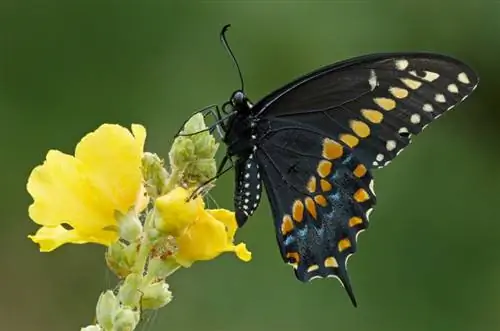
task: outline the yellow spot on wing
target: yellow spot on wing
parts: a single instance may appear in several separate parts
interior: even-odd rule
[[[359,139],[353,135],[349,134],[344,134],[340,135],[340,140],[350,147],[353,148],[358,145],[359,141]]]
[[[363,164],[359,164],[355,169],[353,172],[356,177],[360,178],[362,177],[366,174],[367,170],[367,169]]]
[[[317,170],[317,174],[318,172],[319,176],[324,177],[328,176],[330,174],[332,166],[332,164],[330,161],[322,160],[321,160],[318,165]]]
[[[395,100],[388,98],[374,98],[374,101],[378,106],[387,111],[393,110],[396,106],[396,104]]]
[[[293,204],[292,211],[292,215],[294,220],[298,222],[302,222],[303,218],[304,207],[303,203],[299,200],[295,200]]]
[[[331,190],[332,188],[332,187],[331,183],[326,180],[322,179],[320,180],[320,184],[322,191],[327,192]]]
[[[365,138],[370,135],[370,129],[368,125],[361,121],[353,120],[351,121],[350,122],[350,126],[354,133],[360,137],[363,138]]]
[[[312,198],[308,197],[306,198],[305,199],[305,204],[306,208],[311,215],[314,219],[317,219],[317,214],[316,205]]]
[[[322,154],[325,159],[336,159],[342,156],[343,152],[343,148],[342,145],[332,139],[326,138],[323,141],[323,152]]]
[[[337,260],[333,257],[329,257],[324,260],[324,266],[328,268],[337,268],[338,266]]]
[[[363,223],[362,219],[359,217],[351,217],[349,220],[349,227],[353,227],[355,226]]]
[[[400,99],[406,98],[409,94],[408,90],[407,90],[403,88],[394,87],[390,87],[389,90],[392,95],[397,98]]]
[[[368,200],[369,199],[369,195],[366,190],[365,190],[361,188],[354,193],[354,199],[358,202],[363,202]]]
[[[316,190],[316,185],[317,181],[315,176],[311,176],[307,184],[307,188],[310,193],[314,193]]]
[[[383,119],[383,114],[380,112],[376,110],[366,109],[362,109],[361,112],[364,117],[371,122],[376,124],[380,123]]]
[[[415,90],[419,88],[422,84],[421,82],[412,79],[406,78],[401,78],[401,81],[408,87],[413,90]]]
[[[290,215],[284,215],[282,221],[281,227],[281,231],[284,236],[288,234],[293,231],[294,227],[294,225]]]
[[[341,239],[338,244],[338,250],[341,252],[351,247],[351,243],[349,239],[345,238],[343,239]]]
[[[319,205],[323,207],[326,207],[328,203],[327,202],[326,198],[322,195],[318,195],[314,197],[315,202]]]
[[[315,271],[319,269],[319,266],[315,264],[316,265],[312,265],[307,269],[307,273],[308,271],[309,273]]]

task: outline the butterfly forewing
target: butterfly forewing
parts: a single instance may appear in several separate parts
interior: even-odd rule
[[[362,57],[326,67],[280,89],[256,104],[254,109],[259,116],[274,122],[300,123],[307,125],[349,145],[355,154],[366,166],[378,168],[387,164],[410,143],[411,136],[419,133],[430,123],[465,99],[474,90],[479,80],[470,68],[461,62],[445,56],[432,54],[382,54]]]
[[[351,298],[355,303],[346,268],[347,258],[356,251],[357,234],[368,227],[368,215],[375,203],[372,178],[369,171],[351,152],[349,147],[329,137],[306,128],[283,125],[272,123],[265,137],[259,144],[256,154],[257,159],[264,169],[262,173],[267,194],[270,200],[275,223],[277,240],[284,261],[293,265],[297,278],[303,282],[320,277],[337,277],[346,288]]]

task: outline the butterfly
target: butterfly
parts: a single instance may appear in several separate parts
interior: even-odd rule
[[[234,167],[235,171],[234,207],[238,225],[242,227],[259,206],[264,188],[269,201],[275,226],[277,243],[283,260],[292,266],[297,279],[305,283],[316,278],[337,278],[346,290],[353,305],[357,305],[347,271],[348,258],[357,251],[357,236],[369,227],[369,216],[376,203],[372,170],[385,167],[410,144],[411,140],[432,122],[467,98],[477,86],[479,78],[469,66],[451,57],[434,53],[400,52],[364,55],[329,65],[307,74],[274,91],[255,103],[251,102],[242,88],[232,94],[230,100],[223,105],[224,117],[216,106],[217,117],[227,151],[219,169],[219,175]],[[221,32],[221,37],[240,73],[239,67],[224,37],[227,26]],[[227,162],[232,162],[230,169],[222,170]]]

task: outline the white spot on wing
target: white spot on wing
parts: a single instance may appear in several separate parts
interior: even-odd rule
[[[458,81],[464,84],[470,84],[470,81],[467,75],[463,72],[461,73],[457,76]]]
[[[424,104],[422,108],[424,110],[422,111],[428,112],[432,112],[434,110],[432,105],[428,103]]]
[[[388,140],[386,143],[386,147],[388,151],[391,151],[395,149],[396,147],[396,142],[393,140]]]
[[[395,61],[396,68],[399,70],[404,70],[408,67],[409,63],[408,60],[404,59],[400,59]]]
[[[456,84],[449,84],[447,88],[449,92],[453,93],[457,93],[459,92],[458,88]]]
[[[415,113],[416,114],[412,114],[410,118],[411,123],[416,124],[420,123],[421,118],[419,114]]]
[[[439,94],[439,93],[435,95],[435,101],[441,103],[442,103],[446,102],[445,96],[443,94]]]
[[[378,83],[376,75],[374,70],[370,70],[370,76],[368,81],[372,91],[378,86]]]
[[[384,157],[384,155],[380,153],[378,155],[377,153],[376,160],[376,161],[380,162],[383,161]]]

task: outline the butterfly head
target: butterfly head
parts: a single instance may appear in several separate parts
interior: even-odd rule
[[[230,103],[234,111],[241,113],[248,113],[252,107],[253,106],[243,91],[239,90],[236,90],[232,95],[230,99]]]

